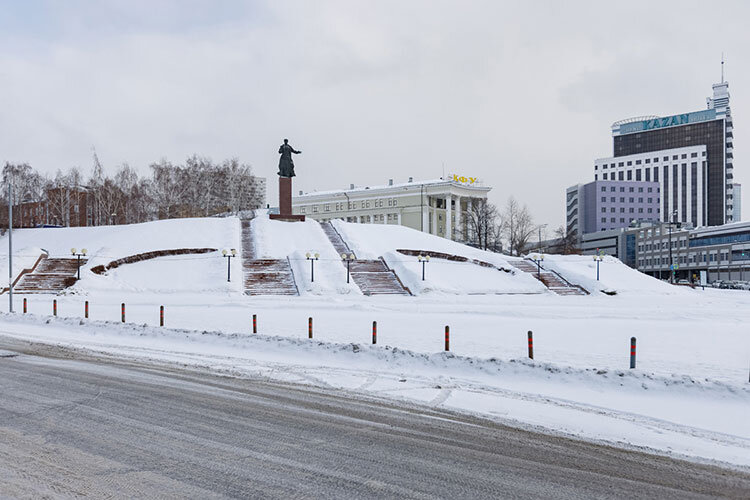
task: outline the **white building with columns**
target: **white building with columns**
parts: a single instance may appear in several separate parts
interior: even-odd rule
[[[292,202],[294,214],[301,214],[322,222],[337,219],[359,223],[403,225],[421,231],[458,241],[471,241],[471,224],[467,218],[476,204],[484,203],[491,188],[483,186],[477,178],[452,175],[448,178],[424,181],[414,181],[411,177],[406,183],[394,184],[392,178],[387,185],[356,187],[352,184],[349,189],[333,191],[302,193],[294,196]]]

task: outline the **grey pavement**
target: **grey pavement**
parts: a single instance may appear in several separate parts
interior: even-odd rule
[[[124,498],[538,498],[638,498],[681,499],[719,496],[750,498],[750,474],[511,428],[484,420],[425,407],[357,397],[342,392],[255,379],[220,377],[196,369],[100,359],[93,355],[0,337],[0,430],[0,496],[16,498],[67,497]]]

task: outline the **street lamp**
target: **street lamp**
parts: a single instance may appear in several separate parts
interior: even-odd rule
[[[351,282],[350,281],[350,263],[355,260],[355,256],[353,253],[348,255],[346,253],[342,253],[341,256],[342,260],[346,261],[347,267],[347,283]]]
[[[236,249],[232,249],[228,252],[225,248],[222,252],[223,257],[227,258],[227,281],[230,282],[231,280],[231,258],[236,257],[237,255]]]
[[[541,242],[541,235],[542,229],[547,227],[549,225],[545,223],[538,226],[538,250],[540,253],[542,249]]]
[[[310,260],[311,264],[311,282],[314,282],[314,262],[319,259],[319,253],[317,253],[311,254],[309,251],[306,255],[307,260]]]
[[[538,268],[538,279],[541,280],[541,263],[544,259],[544,255],[542,254],[532,254],[531,256],[531,260],[535,262],[537,264]]]
[[[600,273],[599,267],[600,263],[600,262],[604,260],[604,256],[602,251],[593,256],[593,260],[596,262],[597,272],[597,281],[599,281]]]
[[[86,255],[88,251],[84,248],[82,248],[78,253],[76,248],[71,248],[71,253],[73,256],[77,256],[77,279],[80,280],[80,275],[81,257]]]
[[[422,281],[426,280],[425,279],[425,264],[430,261],[430,257],[431,256],[427,255],[423,256],[422,254],[418,255],[418,261],[422,263]]]
[[[671,215],[668,224],[669,257],[670,277],[670,281],[673,285],[674,281],[674,269],[672,253],[672,241],[671,237],[672,231],[672,224],[674,224],[673,220],[678,214],[677,210],[674,210]]]

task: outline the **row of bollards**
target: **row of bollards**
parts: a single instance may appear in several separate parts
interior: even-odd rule
[[[630,369],[636,369],[636,338],[631,336],[630,347]],[[533,341],[533,333],[530,329],[527,333],[528,345],[528,358],[534,360]],[[450,351],[450,328],[447,324],[445,327],[445,340],[444,351]],[[377,321],[373,321],[372,326],[372,345],[377,344]],[[162,304],[159,311],[159,325],[163,327],[165,323],[165,309]],[[308,317],[308,338],[313,339],[313,317]],[[257,334],[258,330],[257,314],[252,314],[252,329],[253,333]],[[126,308],[125,303],[121,303],[121,322],[126,323]],[[85,300],[84,307],[84,317],[89,319],[89,302]],[[27,298],[23,298],[23,313],[26,314],[28,310],[28,303]],[[57,300],[53,299],[53,316],[57,316]]]

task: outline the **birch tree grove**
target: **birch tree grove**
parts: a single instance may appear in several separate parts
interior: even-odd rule
[[[95,151],[90,176],[84,180],[77,168],[57,172],[54,177],[44,177],[27,164],[5,164],[2,173],[2,186],[4,190],[0,197],[5,201],[8,183],[13,182],[15,203],[46,202],[48,223],[66,226],[75,225],[100,225],[144,222],[151,220],[181,217],[199,217],[262,208],[265,204],[265,180],[254,176],[250,166],[231,158],[217,164],[208,158],[193,155],[182,164],[173,164],[164,158],[149,165],[149,175],[142,176],[128,164],[122,164],[115,171],[113,176],[108,176]]]

